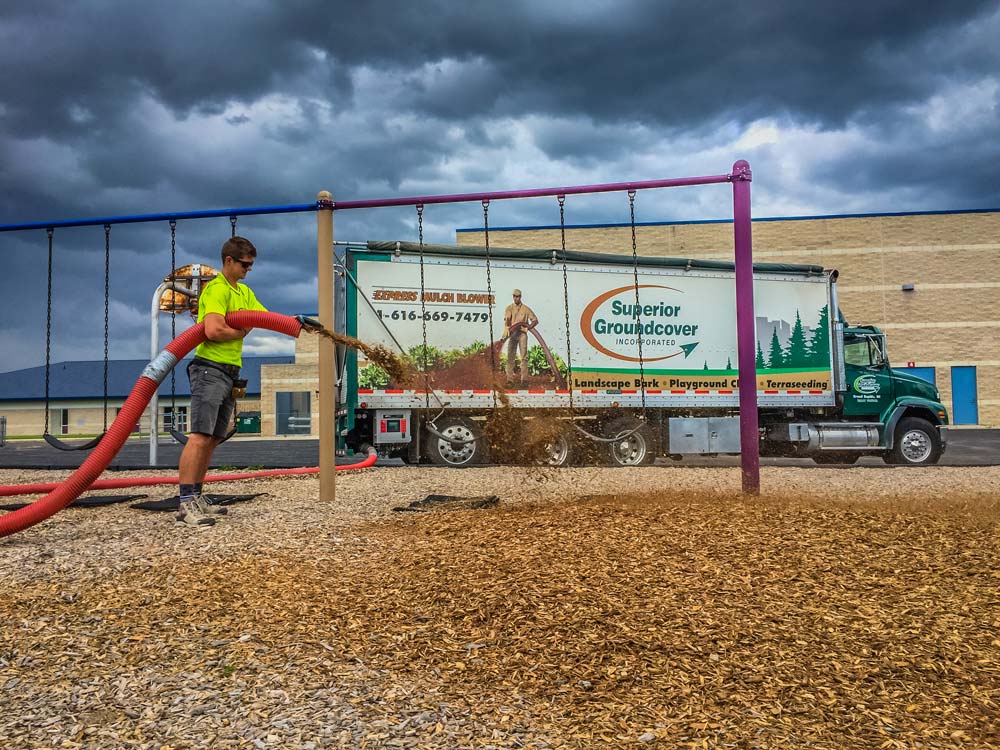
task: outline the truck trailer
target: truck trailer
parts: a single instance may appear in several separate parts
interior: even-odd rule
[[[335,278],[338,331],[401,354],[418,374],[405,382],[394,382],[386,370],[354,349],[338,348],[339,424],[341,447],[360,450],[373,445],[380,454],[459,468],[491,461],[483,428],[500,407],[524,419],[553,418],[561,426],[548,442],[544,462],[561,467],[597,455],[612,466],[644,465],[659,457],[740,453],[735,281],[733,262],[556,250],[532,250],[372,241],[339,247]],[[875,326],[846,323],[837,305],[837,271],[813,265],[754,263],[756,374],[761,456],[809,457],[821,464],[852,464],[862,455],[877,455],[896,465],[936,464],[945,449],[948,415],[934,384],[891,368],[884,333]],[[504,325],[515,289],[531,312],[523,325]]]

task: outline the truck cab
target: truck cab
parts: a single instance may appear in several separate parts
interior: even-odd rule
[[[876,326],[858,326],[843,327],[842,415],[846,420],[871,423],[878,427],[880,446],[886,462],[907,465],[922,465],[936,463],[945,449],[948,415],[935,385],[922,379],[891,367],[887,351],[885,334]]]

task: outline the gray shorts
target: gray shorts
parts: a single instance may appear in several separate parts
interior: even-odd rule
[[[235,405],[235,400],[232,395],[233,382],[227,374],[215,368],[192,362],[187,369],[191,392],[190,432],[197,433],[223,438],[228,434]]]

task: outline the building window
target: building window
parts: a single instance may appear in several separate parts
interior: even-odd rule
[[[173,430],[182,433],[187,433],[188,415],[188,410],[187,406],[177,406],[176,421],[174,418],[173,407],[168,406],[163,408],[163,426],[165,430]]]
[[[59,434],[64,435],[69,435],[69,409],[57,409],[55,412],[55,422],[59,424]]]
[[[276,435],[282,435],[311,434],[311,428],[310,391],[302,392],[279,392],[275,394],[276,402]]]

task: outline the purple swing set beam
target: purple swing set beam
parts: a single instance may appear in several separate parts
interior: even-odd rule
[[[508,191],[381,199],[346,201],[338,201],[334,203],[334,210],[360,209],[385,207],[486,201],[608,192],[633,191],[656,188],[677,187],[725,183],[733,180],[733,175],[725,174],[705,177],[685,178],[618,183]]]

